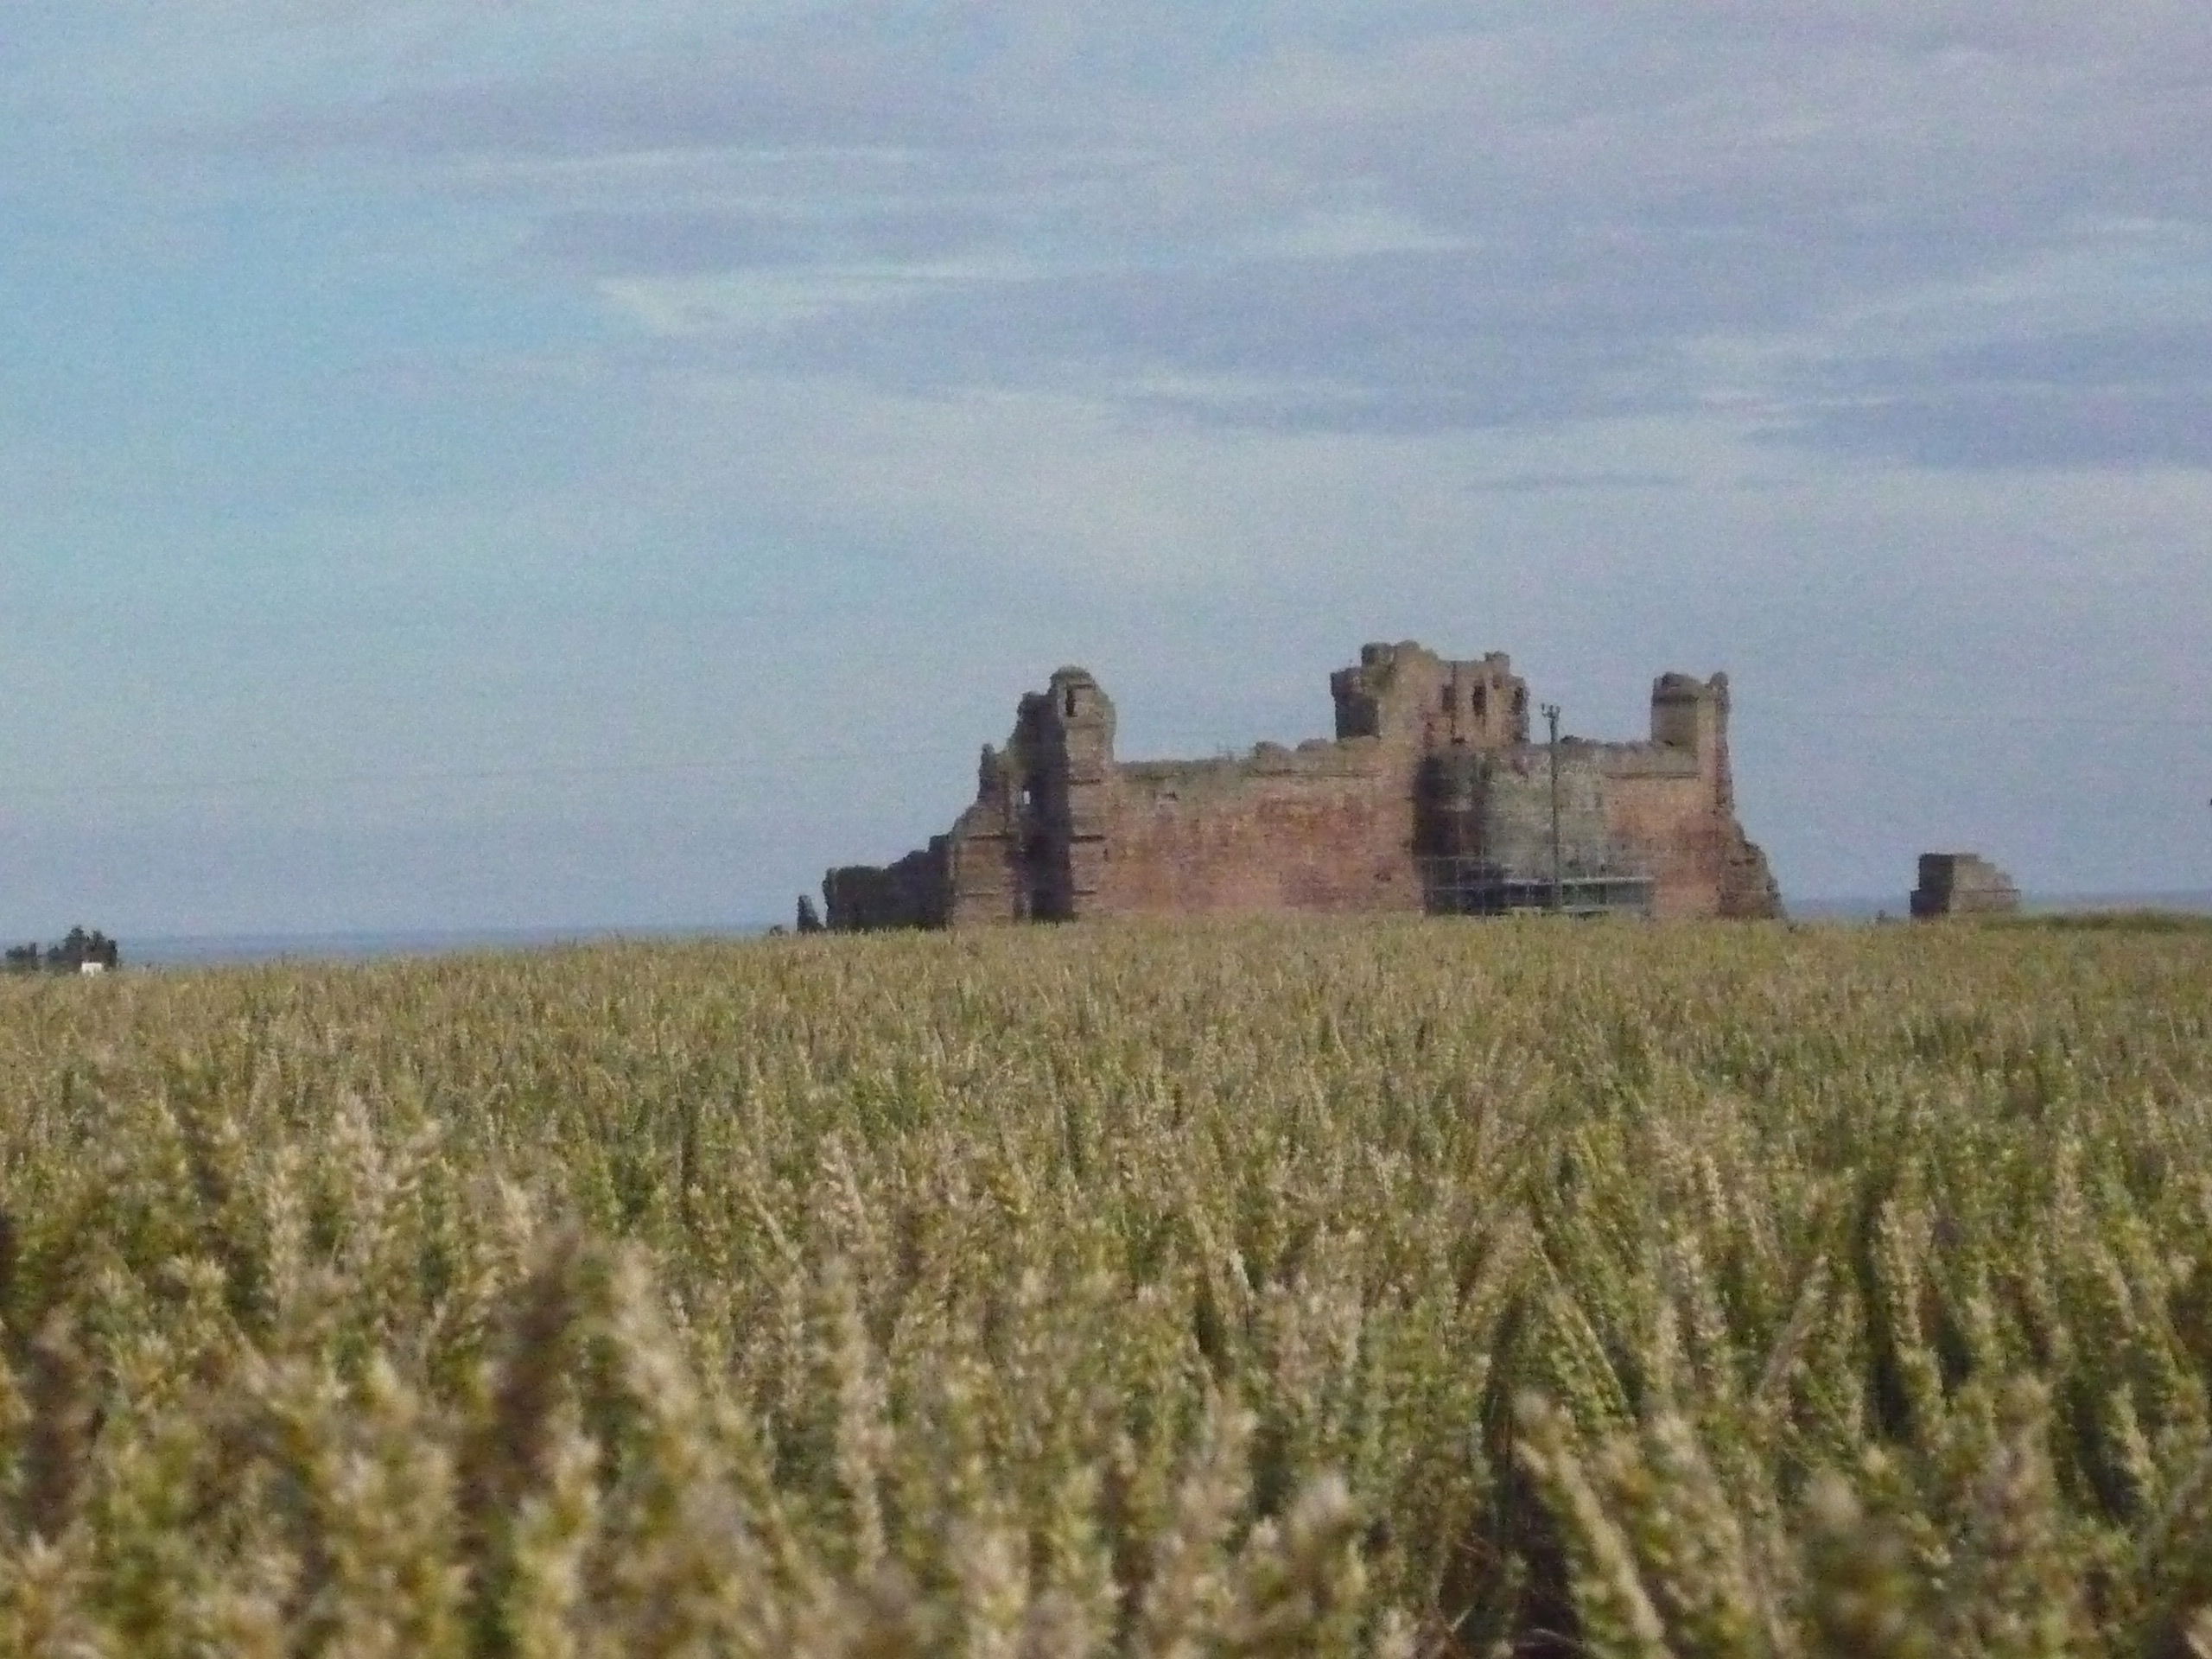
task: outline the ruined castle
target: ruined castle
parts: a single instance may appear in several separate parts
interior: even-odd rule
[[[1090,674],[1076,667],[1054,672],[1046,690],[1023,696],[1007,745],[982,749],[976,798],[946,832],[890,866],[833,868],[823,884],[830,928],[938,927],[1118,916],[1287,912],[1499,914],[1535,908],[1672,917],[1766,917],[1779,913],[1777,889],[1763,855],[1735,818],[1729,755],[1727,678],[1665,674],[1654,685],[1648,741],[1531,741],[1529,690],[1503,653],[1455,662],[1410,643],[1363,646],[1358,663],[1332,676],[1336,736],[1212,760],[1128,762],[1115,758],[1115,707]]]

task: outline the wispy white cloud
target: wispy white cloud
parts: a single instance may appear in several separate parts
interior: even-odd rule
[[[1317,8],[1278,4],[1208,27],[1165,3],[909,6],[865,3],[720,14],[639,8],[619,29],[588,5],[536,32],[524,67],[505,27],[455,28],[472,51],[426,54],[440,7],[372,8],[323,34],[389,54],[360,96],[276,99],[245,127],[265,154],[346,150],[435,187],[499,193],[535,227],[524,256],[575,269],[649,334],[745,347],[747,365],[878,377],[886,386],[1050,387],[1139,407],[1163,376],[1281,387],[1169,405],[1262,427],[1412,429],[1716,404],[1700,370],[1727,340],[1849,359],[1859,320],[1903,296],[1974,298],[1993,337],[2042,326],[2006,283],[2073,262],[2063,280],[2079,337],[2113,326],[2123,254],[2099,244],[2098,227],[2126,221],[2201,227],[2212,217],[2212,185],[2200,162],[2201,92],[2212,79],[2212,26],[2197,8],[2145,0],[2101,9],[1820,3],[1497,7],[1480,22],[1423,4],[1376,7],[1353,27]],[[2171,397],[2069,450],[2063,418],[2012,457],[2020,464],[2173,459]],[[1863,447],[1826,399],[1764,427],[1815,446]],[[2212,313],[2212,273],[2177,266],[2179,302]],[[1805,394],[1802,378],[1780,372],[1757,391],[1782,407]]]

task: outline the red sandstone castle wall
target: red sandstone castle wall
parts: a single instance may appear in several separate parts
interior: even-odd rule
[[[1230,791],[1166,800],[1141,786],[1116,789],[1103,881],[1093,913],[1103,915],[1253,913],[1294,910],[1336,913],[1419,910],[1421,888],[1410,856],[1414,812],[1409,779],[1379,773],[1364,775],[1251,777]]]
[[[1607,789],[1607,823],[1615,838],[1631,849],[1654,881],[1653,915],[1662,917],[1711,916],[1719,913],[1729,842],[1726,823],[1716,810],[1713,781],[1700,775],[1679,777],[1628,777],[1611,779]]]

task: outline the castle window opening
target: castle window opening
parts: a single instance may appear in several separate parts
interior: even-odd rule
[[[1076,688],[1071,685],[1064,690],[1064,703],[1065,715],[1071,717],[1077,714],[1077,692]]]

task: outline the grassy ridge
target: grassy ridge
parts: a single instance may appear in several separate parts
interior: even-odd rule
[[[810,941],[0,985],[1,1652],[29,1654],[1031,1655],[1409,1652],[2189,1654],[2212,1586],[2212,939],[2019,929],[1565,928],[1508,924],[1091,931]]]

